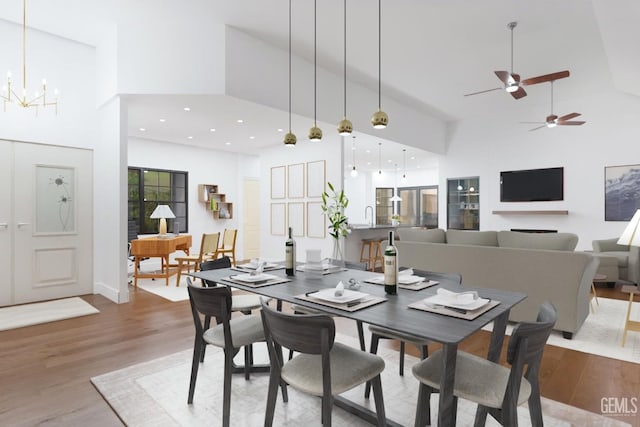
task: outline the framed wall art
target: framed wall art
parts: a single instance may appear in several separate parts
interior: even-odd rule
[[[605,167],[605,221],[629,221],[637,210],[640,209],[640,165],[625,165],[621,166],[615,166]]]
[[[304,202],[295,202],[293,203],[288,203],[288,227],[292,227],[292,236],[297,237],[304,237],[305,233],[304,220]]]
[[[286,192],[286,170],[285,166],[280,166],[276,167],[272,167],[271,170],[270,184],[271,188],[271,199],[284,199]]]
[[[321,202],[307,202],[307,237],[314,238],[325,238],[326,224],[326,215],[322,211]]]
[[[309,162],[307,164],[307,197],[312,198],[316,197],[320,197],[325,190],[325,163],[324,159],[319,161]]]
[[[272,235],[284,236],[286,233],[286,218],[285,203],[272,203],[270,212],[271,218],[271,222],[270,231]]]
[[[299,164],[293,164],[288,166],[288,198],[292,199],[297,198],[304,198],[304,163]]]

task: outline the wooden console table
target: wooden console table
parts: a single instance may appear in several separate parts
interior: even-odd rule
[[[170,267],[175,265],[170,265],[169,260],[169,256],[177,250],[183,250],[188,256],[192,241],[191,235],[178,235],[173,237],[165,238],[154,237],[131,240],[131,254],[135,256],[134,277],[134,286],[137,287],[137,278],[165,278],[166,284],[168,286],[170,276],[177,273],[177,269],[171,270]],[[153,257],[161,257],[161,273],[141,273],[139,269],[140,261],[144,258],[150,258]]]

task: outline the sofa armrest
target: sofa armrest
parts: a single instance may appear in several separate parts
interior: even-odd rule
[[[592,241],[592,245],[594,252],[607,252],[616,251],[620,252],[629,250],[629,246],[617,244],[618,238],[610,238],[612,239],[594,240]]]

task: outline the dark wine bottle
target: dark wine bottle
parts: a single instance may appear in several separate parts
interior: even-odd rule
[[[296,260],[296,247],[295,241],[292,237],[292,229],[293,228],[289,227],[288,232],[288,238],[285,244],[285,271],[287,276],[295,276]]]
[[[394,244],[393,231],[389,231],[389,240],[384,252],[384,289],[387,294],[394,295],[397,293],[398,272],[397,253],[397,249]]]

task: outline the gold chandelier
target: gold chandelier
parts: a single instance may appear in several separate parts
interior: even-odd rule
[[[24,108],[35,107],[37,115],[39,107],[54,106],[57,115],[58,97],[58,90],[54,89],[54,97],[53,101],[47,99],[47,83],[46,79],[42,79],[42,92],[35,91],[32,97],[27,97],[26,82],[26,0],[23,0],[23,32],[22,36],[23,40],[22,53],[23,58],[22,69],[22,94],[17,94],[12,86],[12,76],[11,71],[7,72],[7,85],[2,87],[2,92],[0,95],[3,101],[3,109],[6,113],[6,105],[14,103]]]

